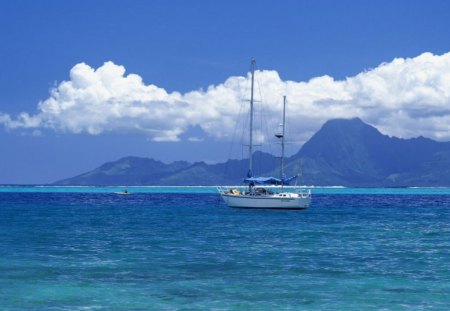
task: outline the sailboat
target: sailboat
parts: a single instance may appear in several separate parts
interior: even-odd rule
[[[253,120],[254,90],[255,60],[251,61],[251,80],[249,136],[249,169],[246,177],[243,181],[249,185],[241,191],[238,188],[218,187],[218,191],[225,202],[229,207],[239,208],[262,209],[304,209],[310,206],[312,197],[310,189],[297,189],[297,191],[286,191],[285,186],[297,178],[297,175],[286,179],[284,171],[284,156],[285,134],[286,96],[284,96],[283,103],[283,115],[282,132],[274,135],[281,140],[281,149],[280,178],[270,177],[253,177],[253,163],[252,159],[253,151]]]

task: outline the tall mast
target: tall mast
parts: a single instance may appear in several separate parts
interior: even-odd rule
[[[249,174],[253,174],[253,161],[252,157],[253,151],[253,121],[254,91],[254,76],[256,61],[252,58],[251,65],[251,87],[250,108],[250,119],[249,140]]]
[[[284,184],[284,182],[283,184],[284,172],[284,165],[285,139],[285,116],[286,100],[286,96],[283,96],[283,112],[282,131],[282,135],[281,140],[282,138],[281,147],[282,145],[281,156],[281,171],[282,189]]]

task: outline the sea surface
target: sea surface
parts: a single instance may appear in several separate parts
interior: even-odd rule
[[[225,206],[213,187],[128,187],[129,196],[117,195],[125,187],[76,187],[0,186],[0,310],[450,310],[450,188],[401,188],[389,189],[313,188],[313,205],[304,211],[280,211],[233,209]]]

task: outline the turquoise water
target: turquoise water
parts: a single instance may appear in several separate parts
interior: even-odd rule
[[[36,187],[2,186],[0,193],[0,310],[381,310],[448,310],[450,305],[450,188],[383,189],[313,188],[313,206],[305,211],[253,211],[227,208],[220,200],[213,187],[127,187],[130,196],[115,195],[125,187]]]
[[[188,193],[211,194],[217,194],[217,186],[102,186],[97,187],[83,186],[34,186],[0,185],[0,192],[15,192],[24,193],[28,192],[57,193],[108,193],[121,192],[126,189],[131,193]],[[316,194],[368,194],[373,195],[377,194],[388,195],[431,195],[435,194],[442,195],[450,195],[450,188],[445,187],[435,188],[420,187],[408,188],[357,188],[335,187],[303,187],[306,189],[310,189]],[[285,187],[285,189],[295,189],[292,187]]]

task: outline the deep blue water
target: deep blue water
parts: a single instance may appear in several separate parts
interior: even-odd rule
[[[211,188],[150,188],[129,188],[133,194],[128,196],[114,195],[114,188],[64,188],[0,187],[0,310],[381,310],[450,310],[450,189],[314,189],[312,207],[303,211],[275,211],[230,209],[225,206]]]

